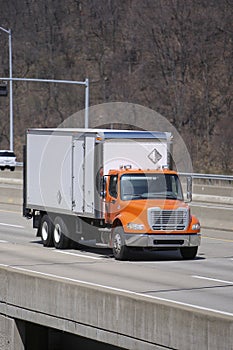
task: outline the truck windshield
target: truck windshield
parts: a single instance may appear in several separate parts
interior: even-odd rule
[[[183,200],[183,195],[181,185],[178,176],[175,174],[148,174],[132,174],[122,175],[121,180],[121,199],[124,200],[154,199],[162,199]]]

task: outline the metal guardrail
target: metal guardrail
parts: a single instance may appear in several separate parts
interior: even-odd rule
[[[23,162],[16,162],[16,166],[23,167]]]
[[[208,174],[190,173],[179,173],[179,175],[184,176],[190,176],[194,179],[214,180],[229,181],[233,181],[233,176],[231,175],[224,175]]]
[[[195,173],[179,173],[183,186],[184,196],[186,196],[187,192],[186,176],[191,176],[193,180],[193,201],[200,202],[233,205],[233,176],[229,175],[202,174]],[[4,184],[17,185],[21,190],[23,183],[22,176],[20,167],[22,168],[23,163],[17,161],[17,166],[19,167],[18,172],[14,175],[14,173],[8,172],[4,172],[0,174],[0,183],[4,189]],[[0,199],[1,203],[3,201],[2,193]],[[15,175],[19,176],[15,179]]]
[[[194,179],[198,179],[213,180],[231,181],[233,181],[233,175],[226,175],[210,174],[192,173],[179,173],[179,175],[184,176],[190,176]],[[17,162],[17,166],[21,167],[23,166],[23,162]]]
[[[214,174],[210,174],[192,173],[179,173],[179,175],[184,176],[190,176],[194,179],[198,179],[213,180],[233,181],[233,175],[228,175]],[[20,167],[24,166],[23,165],[23,162],[17,162],[16,165]]]

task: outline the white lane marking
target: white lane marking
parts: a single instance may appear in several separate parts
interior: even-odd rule
[[[95,260],[102,260],[105,258],[103,257],[96,257],[88,255],[84,255],[77,253],[68,252],[55,249],[56,250],[52,250],[56,253],[64,254],[74,256],[83,258],[87,258]],[[175,262],[173,261],[155,261],[151,260],[153,261],[139,261],[136,263],[145,264],[172,264]],[[120,261],[117,263],[128,264],[135,264],[135,261]]]
[[[2,240],[0,240],[0,243],[8,243],[8,241]]]
[[[0,226],[5,226],[17,228],[24,228],[24,226],[18,225],[8,224],[4,223],[0,223]]]
[[[135,263],[144,264],[173,264],[174,262],[174,260],[169,261],[163,260],[159,261],[155,261],[151,260],[152,261],[122,261],[120,262],[124,264],[127,263],[136,265],[135,264]],[[177,260],[176,262],[178,262]]]
[[[122,293],[129,295],[137,296],[149,299],[152,299],[165,302],[168,302],[174,305],[180,305],[186,307],[194,308],[195,309],[204,311],[213,312],[213,313],[233,317],[233,313],[231,313],[219,310],[204,307],[193,304],[186,303],[164,298],[154,296],[141,293],[138,293],[133,291],[122,289],[117,288],[89,282],[79,280],[52,274],[45,273],[18,267],[10,267],[10,268],[24,272],[27,272],[39,275],[58,279],[67,281],[74,282],[84,285],[95,287]]]
[[[96,257],[87,255],[77,254],[79,253],[75,254],[77,253],[66,252],[57,250],[54,250],[54,252],[62,254],[70,255],[78,257],[87,258],[95,260],[100,260],[104,259],[100,257]]]
[[[212,278],[201,276],[194,275],[191,277],[199,279],[207,280],[215,282],[219,282],[221,283],[233,285],[233,282],[232,281],[228,281],[219,279]]]

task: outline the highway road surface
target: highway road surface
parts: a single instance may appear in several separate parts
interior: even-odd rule
[[[134,295],[143,295],[149,298],[171,301],[175,304],[189,305],[205,312],[211,310],[219,314],[233,316],[233,230],[230,223],[229,229],[222,229],[202,228],[202,243],[196,259],[192,261],[183,261],[178,252],[167,252],[139,253],[133,260],[123,262],[114,260],[110,250],[104,249],[100,250],[88,248],[81,250],[57,250],[53,248],[43,248],[40,239],[36,237],[36,231],[32,229],[32,223],[21,216],[21,207],[14,205],[6,205],[0,204],[0,266],[10,266],[17,270],[29,271],[48,276],[57,276],[62,279],[82,282],[87,285],[98,285],[106,289],[130,293]],[[233,207],[226,207],[222,206],[220,210],[221,215],[228,217],[230,222],[233,216]],[[205,209],[201,208],[196,203],[196,207],[204,216]],[[218,210],[215,205],[213,210]]]

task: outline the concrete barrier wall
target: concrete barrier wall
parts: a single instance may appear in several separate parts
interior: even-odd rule
[[[1,172],[0,175],[0,203],[5,204],[22,205],[23,199],[23,187],[22,172],[21,170],[19,171],[11,172],[7,171]]]
[[[200,194],[194,193],[193,196],[194,205],[196,202],[201,203],[200,206],[192,206],[191,202],[192,213],[198,217],[201,223],[202,228],[216,228],[221,229],[228,230],[232,231],[233,223],[233,219],[229,216],[229,212],[223,212],[223,210],[220,211],[216,208],[215,210],[213,207],[207,208],[204,203],[210,203],[216,206],[220,205],[224,205],[229,206],[233,205],[233,197],[218,196],[205,194]],[[0,177],[0,203],[5,204],[10,204],[15,205],[22,206],[23,198],[23,183],[22,178],[19,177],[22,175],[18,170],[18,174],[10,173],[5,173],[5,177]],[[16,176],[10,179],[8,176]],[[203,209],[202,203],[205,207]]]
[[[0,187],[0,203],[5,204],[22,205],[23,201],[23,192],[22,188],[18,187]]]
[[[199,311],[193,308],[178,306],[172,303],[155,300],[122,292],[116,292],[73,282],[26,272],[16,271],[14,268],[1,268],[0,269],[0,280],[5,282],[0,286],[0,314],[8,318],[16,318],[36,323],[118,346],[126,349],[139,350],[159,350],[166,349],[195,350],[206,349],[215,350],[224,349],[232,349],[233,329],[233,318],[206,311]],[[4,335],[4,327],[1,333],[1,339],[7,339],[9,335]]]

